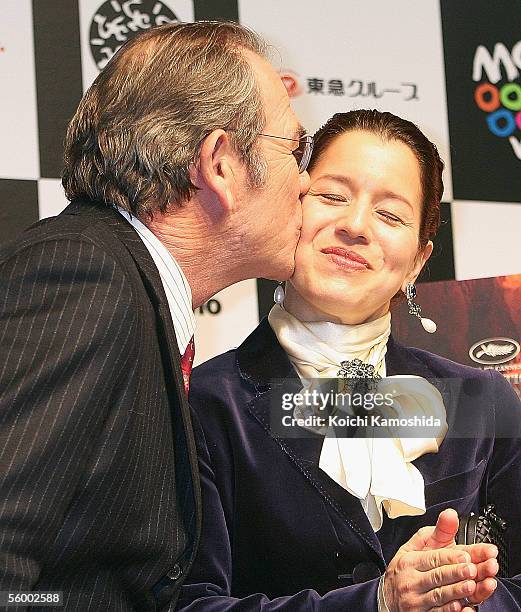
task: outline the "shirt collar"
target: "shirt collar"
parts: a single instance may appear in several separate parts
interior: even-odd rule
[[[187,346],[195,331],[195,318],[192,308],[192,294],[190,286],[180,266],[168,250],[149,228],[135,217],[123,209],[118,207],[117,208],[121,215],[133,226],[149,252],[158,270],[167,299],[181,356],[185,351]]]

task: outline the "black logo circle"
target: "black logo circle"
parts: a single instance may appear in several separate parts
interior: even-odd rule
[[[89,36],[90,47],[93,58],[99,70],[103,69],[111,58],[124,43],[140,32],[155,26],[178,21],[175,13],[162,2],[158,0],[107,0],[98,8],[91,21]]]

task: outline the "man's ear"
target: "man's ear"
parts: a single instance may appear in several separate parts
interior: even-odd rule
[[[401,290],[405,293],[406,284],[415,282],[421,271],[431,255],[433,250],[433,243],[429,240],[425,246],[423,250],[418,253],[415,259],[414,265],[412,269],[405,279]]]
[[[223,211],[231,212],[236,205],[237,183],[237,165],[239,161],[238,156],[231,143],[227,133],[221,129],[215,129],[202,142],[197,163],[190,165],[190,177],[193,184],[201,190],[207,191],[207,195],[213,194],[213,200],[217,199]]]

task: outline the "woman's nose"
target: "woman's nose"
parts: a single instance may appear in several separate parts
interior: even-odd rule
[[[369,206],[353,201],[343,209],[336,223],[336,230],[346,235],[351,239],[368,241],[370,237],[370,213]]]

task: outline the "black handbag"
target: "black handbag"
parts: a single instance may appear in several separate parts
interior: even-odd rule
[[[498,561],[499,567],[498,576],[509,577],[509,554],[508,545],[505,534],[507,523],[494,512],[495,506],[489,503],[479,515],[472,513],[465,517],[460,518],[459,529],[456,538],[457,544],[492,543],[498,547]]]

